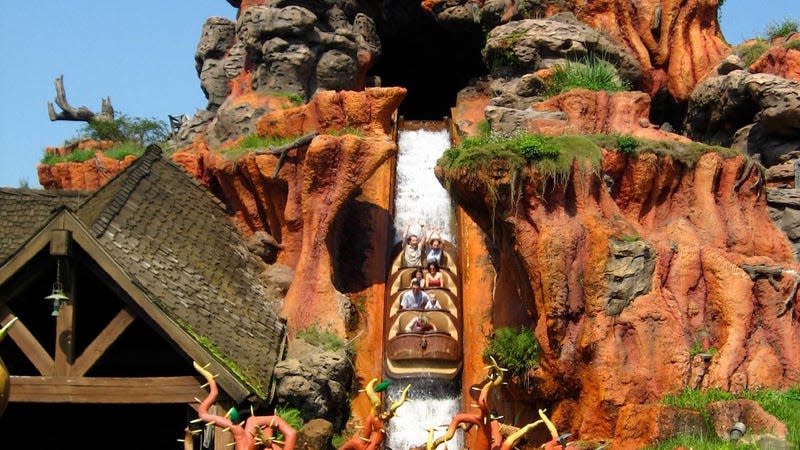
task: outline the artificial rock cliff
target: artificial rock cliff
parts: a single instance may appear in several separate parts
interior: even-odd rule
[[[693,168],[670,158],[647,153],[635,158],[605,151],[600,175],[577,165],[562,184],[530,174],[518,198],[494,198],[485,185],[489,179],[494,192],[511,192],[511,174],[443,173],[462,206],[490,237],[495,253],[496,285],[490,280],[483,286],[496,289],[491,312],[493,326],[529,326],[545,350],[541,365],[529,373],[532,382],[517,392],[534,404],[551,406],[560,428],[578,431],[581,436],[614,436],[618,411],[623,405],[656,402],[665,394],[688,386],[717,387],[735,391],[759,387],[786,388],[800,378],[798,314],[794,307],[798,265],[784,234],[770,222],[763,191],[749,188],[759,183],[757,171],[750,171],[739,187],[735,187],[748,162],[742,157],[726,159],[709,152]],[[691,349],[718,350],[708,367],[697,369]],[[773,284],[765,274],[748,273],[748,266],[777,267],[784,276]],[[464,331],[479,340],[487,330]],[[610,190],[603,176],[614,180]]]
[[[793,197],[794,177],[782,174],[784,194],[766,190],[769,179],[746,155],[759,153],[779,162],[800,142],[800,86],[796,81],[798,50],[774,48],[748,68],[733,56],[718,31],[716,0],[562,1],[556,2],[428,0],[418,3],[397,0],[328,2],[247,0],[229,2],[238,9],[237,21],[214,17],[205,23],[195,57],[200,84],[210,102],[181,127],[172,159],[207,186],[232,212],[243,235],[266,233],[278,244],[274,264],[291,273],[282,309],[293,332],[313,324],[356,340],[356,378],[363,382],[382,375],[383,303],[392,208],[396,114],[408,104],[432,103],[441,92],[453,94],[439,116],[450,116],[460,137],[477,134],[484,120],[499,135],[525,131],[552,134],[606,133],[690,145],[691,138],[739,146],[741,156],[707,153],[695,161],[653,153],[629,156],[604,148],[600,170],[590,170],[577,160],[566,179],[555,181],[531,171],[514,179],[501,161],[490,172],[439,171],[457,201],[464,304],[464,398],[468,405],[470,387],[481,382],[485,341],[496,326],[530,326],[544,349],[541,365],[528,374],[532,383],[511,384],[502,407],[508,417],[531,418],[538,407],[547,407],[559,428],[584,438],[628,436],[625,406],[650,404],[684,387],[720,387],[731,390],[760,387],[786,387],[800,381],[800,332],[795,298],[798,264],[787,233],[800,249],[800,201]],[[612,94],[576,90],[545,100],[539,88],[553,66],[575,55],[604,57],[636,91]],[[94,189],[131,161],[114,161],[100,155],[92,161],[39,167],[40,183],[47,188]],[[455,69],[441,66],[412,67],[413,52],[398,53],[405,43],[436,36],[428,27],[463,37],[463,45],[437,49],[435,40],[413,50],[472,60],[463,53],[476,53],[483,64],[457,83],[436,74]],[[281,156],[256,151],[236,158],[231,150],[245,136],[297,137],[311,133],[318,135]],[[370,87],[402,76],[427,88]],[[366,417],[370,406],[360,394],[352,403],[355,417]],[[299,96],[303,104],[296,107],[287,94]],[[403,36],[419,24],[418,37]],[[672,126],[688,130],[687,135],[670,132]],[[777,91],[790,103],[775,101]],[[405,59],[392,65],[385,58]]]

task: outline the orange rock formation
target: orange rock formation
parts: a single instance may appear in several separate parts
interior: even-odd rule
[[[553,186],[531,172],[518,202],[498,204],[492,223],[493,200],[485,186],[485,174],[445,174],[465,206],[497,244],[500,254],[496,291],[493,314],[495,325],[529,325],[542,345],[545,355],[540,367],[529,374],[533,379],[525,397],[553,403],[554,419],[560,429],[575,430],[582,436],[614,436],[618,411],[623,405],[653,402],[690,384],[690,349],[694,346],[717,350],[700,385],[735,390],[751,387],[786,387],[800,379],[800,329],[796,326],[797,310],[782,315],[787,297],[794,295],[792,271],[798,269],[785,235],[770,222],[763,190],[757,184],[758,171],[749,171],[740,187],[735,187],[747,164],[743,157],[724,159],[713,152],[703,155],[693,169],[667,156],[644,154],[636,158],[606,151],[601,172],[614,180],[613,196],[597,173],[575,166],[566,183]],[[650,293],[639,296],[618,315],[609,315],[605,310],[609,240],[635,236],[653,246],[656,263]],[[743,268],[746,264],[782,267],[786,275],[774,288],[767,279],[752,279]],[[503,186],[495,186],[494,192],[503,192]],[[510,182],[509,176],[496,184]]]

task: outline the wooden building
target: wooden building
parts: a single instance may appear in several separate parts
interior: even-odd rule
[[[223,394],[219,408],[269,404],[274,365],[285,355],[286,327],[267,295],[271,288],[259,276],[265,266],[251,255],[224,205],[197,181],[151,146],[139,159],[93,194],[22,189],[0,189],[0,324],[20,318],[0,345],[0,354],[11,376],[10,404],[0,421],[0,447],[54,449],[66,448],[183,448],[176,442],[191,419],[197,418],[192,406],[206,395],[205,382],[193,369],[192,361],[208,364]],[[56,303],[62,293],[68,299]]]

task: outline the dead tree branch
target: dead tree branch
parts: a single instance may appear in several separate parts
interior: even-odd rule
[[[62,111],[57,114],[52,103],[48,102],[48,113],[51,121],[61,120],[70,121],[81,121],[88,122],[93,120],[112,121],[114,118],[114,111],[109,97],[102,99],[101,110],[99,114],[93,112],[85,106],[77,108],[72,107],[67,101],[63,82],[63,74],[54,80],[56,92],[55,102]]]
[[[279,155],[279,159],[272,177],[276,178],[289,150],[305,145],[311,142],[318,134],[316,131],[302,136],[291,142],[280,146],[257,150],[255,152],[256,155],[270,154],[271,155]]]

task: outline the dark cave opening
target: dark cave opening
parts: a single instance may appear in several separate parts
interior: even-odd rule
[[[382,46],[382,55],[369,74],[380,77],[382,86],[400,86],[409,89],[398,113],[408,120],[439,120],[450,115],[450,108],[455,105],[457,93],[470,84],[470,80],[486,75],[487,70],[481,56],[485,38],[479,24],[467,24],[460,26],[458,30],[445,29],[429,14],[414,4],[415,8],[406,8],[402,11],[391,11],[381,16],[391,18],[376,23]]]

